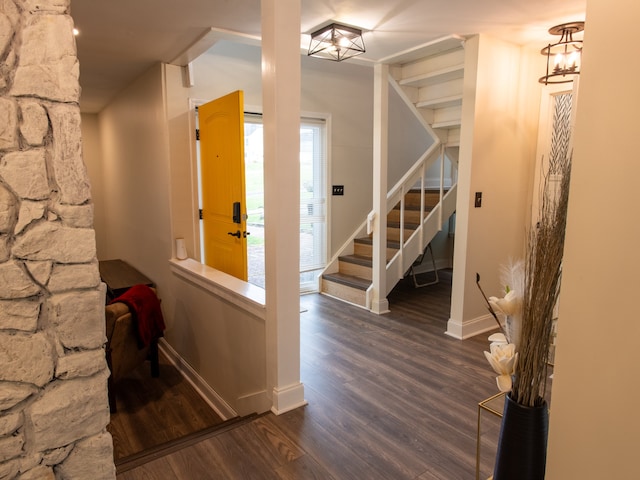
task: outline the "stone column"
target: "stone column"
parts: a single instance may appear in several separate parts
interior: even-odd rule
[[[104,288],[98,272],[90,188],[82,158],[79,103],[78,63],[68,0],[0,0],[0,446],[0,478],[115,479],[111,435],[105,430],[109,420],[107,392],[108,371],[105,359]]]

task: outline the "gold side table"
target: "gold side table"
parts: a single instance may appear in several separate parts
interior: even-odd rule
[[[482,412],[485,411],[497,417],[502,418],[506,392],[500,392],[478,403],[477,435],[476,467],[476,480],[480,480],[480,469],[481,447],[481,426]],[[491,480],[492,476],[488,479]]]

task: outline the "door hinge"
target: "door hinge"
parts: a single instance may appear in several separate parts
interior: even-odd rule
[[[199,209],[199,219],[202,220],[203,220],[203,210],[201,209]]]
[[[199,141],[200,139],[200,130],[198,129],[196,129],[196,141]]]

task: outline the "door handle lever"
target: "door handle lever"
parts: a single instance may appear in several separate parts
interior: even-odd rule
[[[228,231],[228,235],[233,236],[239,238],[241,238],[242,233],[241,235],[240,229],[239,231],[238,229],[235,233],[229,232]]]

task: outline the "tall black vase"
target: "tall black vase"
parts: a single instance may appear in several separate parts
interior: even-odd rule
[[[530,407],[521,405],[515,402],[508,393],[505,397],[505,401],[497,452],[493,480],[543,480],[545,475],[549,412],[546,400],[539,407]]]

